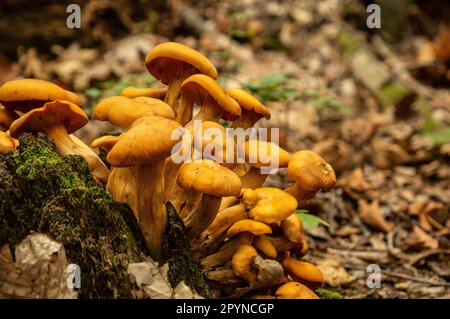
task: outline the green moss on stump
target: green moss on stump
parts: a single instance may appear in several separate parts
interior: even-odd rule
[[[63,157],[57,152],[53,143],[43,134],[34,135],[24,134],[20,139],[19,149],[6,155],[0,155],[0,246],[7,243],[13,247],[33,231],[48,234],[51,238],[64,244],[69,262],[77,264],[81,267],[81,281],[80,298],[132,298],[136,288],[127,273],[128,263],[143,261],[147,252],[131,210],[127,206],[114,202],[109,194],[98,186],[90,174],[87,164],[81,156],[69,156]],[[164,248],[166,260],[169,264],[169,280],[174,288],[182,279],[204,297],[209,297],[209,290],[202,273],[197,264],[193,262],[190,248],[183,225],[172,205],[167,204],[168,222]]]
[[[32,231],[45,233],[64,245],[69,262],[78,264],[81,268],[81,281],[80,298],[131,298],[135,288],[126,271],[128,263],[143,261],[145,251],[139,231],[130,211],[127,207],[113,202],[109,194],[97,186],[90,174],[86,162],[79,156],[62,157],[57,153],[53,144],[43,135],[34,136],[27,134],[20,137],[20,148],[16,151],[0,157],[0,245],[8,243],[13,247]]]

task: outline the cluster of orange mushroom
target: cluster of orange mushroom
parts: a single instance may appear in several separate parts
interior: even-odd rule
[[[261,118],[270,119],[271,111],[248,92],[236,88],[222,89],[216,80],[218,75],[214,65],[202,54],[179,43],[167,42],[155,46],[147,55],[145,62],[148,71],[167,87],[155,88],[126,88],[117,96],[106,98],[95,106],[92,117],[96,120],[107,121],[123,130],[119,136],[103,136],[92,141],[90,147],[103,149],[111,166],[109,170],[92,149],[71,134],[87,123],[88,118],[81,109],[82,101],[76,94],[44,81],[28,79],[11,81],[0,87],[0,129],[0,152],[7,152],[17,147],[16,138],[24,132],[43,132],[53,140],[62,155],[77,154],[85,158],[93,175],[110,193],[115,201],[128,204],[136,217],[151,257],[159,261],[164,258],[163,240],[167,225],[166,202],[171,201],[185,225],[195,259],[200,263],[210,281],[229,287],[247,287],[249,291],[264,292],[265,296],[281,298],[318,298],[313,290],[322,285],[324,279],[319,269],[310,263],[299,260],[309,249],[300,218],[294,212],[318,191],[333,188],[336,179],[333,169],[321,156],[307,150],[291,154],[280,147],[273,141],[246,137],[239,146],[226,138],[225,120],[231,128],[250,129]],[[262,169],[267,163],[267,154],[282,168],[287,168],[287,175],[295,182],[284,190],[263,185],[269,173]],[[175,162],[172,155],[182,139],[195,154],[214,145],[214,156],[205,156],[199,159],[190,154],[187,161]],[[275,282],[268,283],[255,268],[255,262],[268,261],[282,269]],[[192,136],[202,134],[201,143],[196,143]],[[250,160],[250,152],[256,149],[256,160]],[[243,150],[243,158],[239,161],[238,146]],[[211,129],[222,134],[206,134]],[[231,154],[232,161],[224,160]]]

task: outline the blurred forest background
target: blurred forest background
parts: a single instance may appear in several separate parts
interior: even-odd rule
[[[103,97],[116,95],[127,86],[157,86],[158,82],[147,73],[143,62],[145,55],[155,44],[169,40],[182,42],[200,51],[212,60],[221,75],[218,82],[225,87],[243,87],[257,96],[272,112],[271,126],[281,128],[281,146],[288,150],[311,149],[319,153],[332,164],[338,174],[338,186],[330,192],[319,194],[304,208],[326,222],[313,219],[306,224],[312,247],[306,258],[317,264],[327,277],[325,298],[450,298],[450,214],[450,3],[445,0],[416,1],[412,0],[380,1],[340,0],[198,0],[121,0],[47,1],[1,0],[0,5],[0,83],[19,77],[31,77],[50,80],[83,95],[87,111]],[[77,134],[87,142],[114,128],[107,124],[92,121]],[[77,2],[81,8],[81,29],[66,28],[66,6]],[[366,267],[377,263],[383,272],[381,289],[368,289]],[[368,5],[373,2],[381,6],[381,29],[369,29],[366,24]],[[284,186],[288,181],[282,172],[268,180],[269,185]]]

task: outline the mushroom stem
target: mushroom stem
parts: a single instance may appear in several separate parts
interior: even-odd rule
[[[264,183],[268,175],[266,174],[262,174],[260,169],[255,167],[251,167],[249,171],[243,176],[241,178],[241,186],[242,188],[246,188],[255,189],[261,187]]]
[[[109,174],[109,170],[97,155],[85,144],[80,140],[73,135],[69,135],[66,129],[63,125],[59,125],[48,128],[45,133],[48,136],[53,140],[60,154],[64,156],[69,155],[79,155],[83,157],[86,161],[91,172],[95,179],[99,181],[105,185],[107,182]]]
[[[136,167],[113,167],[106,186],[107,191],[110,193],[114,201],[121,203],[126,203],[131,209],[136,219],[139,221],[139,217],[137,213],[136,182]]]
[[[241,244],[246,244],[251,245],[254,235],[248,232],[244,232],[239,234],[239,235],[224,243],[217,252],[206,257],[200,262],[202,266],[206,268],[219,266],[223,264],[232,259],[233,256]]]
[[[183,115],[189,107],[190,102],[185,99],[179,99],[181,86],[184,80],[192,74],[196,73],[194,67],[185,68],[180,68],[175,70],[175,74],[173,78],[168,84],[167,91],[165,95],[164,101],[172,107],[174,111],[177,121],[180,117],[180,119],[185,119]]]
[[[185,126],[192,125],[194,120],[208,121],[210,121],[219,122],[219,121],[221,117],[221,113],[220,108],[214,105],[214,102],[210,101],[205,101],[200,110],[193,119],[192,121],[191,121]]]
[[[284,192],[285,191],[296,198],[298,202],[299,206],[303,206],[309,200],[314,197],[314,195],[318,192],[316,191],[306,190],[296,183],[293,183],[284,189]]]
[[[179,96],[181,85],[184,79],[185,78],[180,76],[180,77],[174,79],[168,84],[168,88],[165,96],[164,101],[165,102],[172,107],[174,111],[176,116],[177,116],[177,101]]]
[[[185,218],[189,216],[197,207],[202,198],[202,193],[199,193],[194,190],[190,189],[184,189],[175,184],[176,190],[175,194],[178,195],[174,197],[174,201],[177,206],[173,206],[178,208],[180,218],[184,220]]]
[[[179,100],[179,105],[176,114],[176,121],[180,123],[180,124],[184,126],[192,120],[193,112],[193,102],[182,95]]]
[[[175,163],[170,157],[166,159],[166,163],[164,172],[165,184],[165,198],[171,201],[175,208],[177,212],[180,212],[181,205],[182,199],[180,192],[183,193],[182,189],[179,187],[177,187],[176,180],[178,173],[182,163]]]
[[[183,220],[187,229],[189,238],[193,239],[197,238],[214,220],[220,207],[221,197],[212,196],[210,195],[204,194],[202,199],[195,210],[194,210]]]
[[[161,252],[163,236],[166,230],[167,222],[167,216],[164,203],[164,160],[151,164],[138,166],[137,173],[136,189],[137,195],[137,210],[140,227],[147,247],[149,250],[151,257],[157,260],[161,260],[162,250]]]
[[[238,204],[229,208],[219,211],[211,225],[202,233],[198,240],[193,242],[193,246],[197,254],[204,255],[211,252],[215,250],[226,234],[227,229],[231,226],[236,222],[243,219],[247,218],[247,215],[245,207],[243,204]]]
[[[239,202],[239,199],[237,197],[233,196],[228,196],[230,197],[223,197],[221,203],[221,207],[220,205],[219,211],[226,209],[235,205]]]
[[[261,115],[256,113],[252,111],[244,110],[246,109],[242,108],[242,113],[240,117],[235,121],[232,123],[231,127],[234,128],[243,128],[244,130],[254,126],[254,125],[261,117]]]

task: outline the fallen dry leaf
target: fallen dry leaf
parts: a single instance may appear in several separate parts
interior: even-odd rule
[[[344,188],[348,188],[352,190],[359,191],[363,192],[372,188],[372,186],[365,178],[363,170],[361,167],[357,167],[359,168],[354,169],[352,173],[348,176],[346,178],[342,179],[337,183]]]
[[[347,284],[355,280],[355,278],[349,274],[341,264],[338,259],[327,259],[317,263],[317,267],[320,269],[324,276],[326,284],[335,287]]]
[[[434,249],[432,250],[439,248],[439,242],[424,231],[423,229],[416,225],[414,225],[412,229],[411,238],[407,241],[410,246],[413,246],[419,248],[423,248]]]
[[[362,221],[368,225],[385,232],[388,232],[392,230],[394,226],[394,224],[385,220],[384,216],[382,215],[378,200],[374,200],[370,205],[365,199],[361,199],[358,201],[359,209],[359,215]]]
[[[12,255],[9,246],[5,245],[0,248],[0,298],[39,298],[76,299],[78,294],[73,288],[68,286],[68,279],[71,274],[68,270],[68,262],[66,258],[64,246],[62,244],[52,240],[46,235],[38,233],[33,233],[22,240],[22,242],[16,246],[14,257]]]

